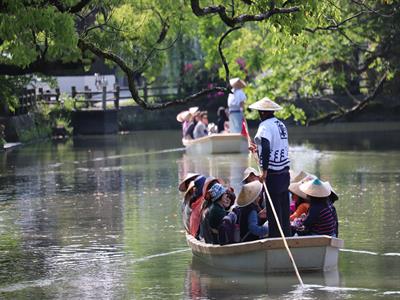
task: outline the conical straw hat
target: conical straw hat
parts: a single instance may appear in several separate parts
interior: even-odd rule
[[[337,194],[332,187],[328,181],[325,183],[328,183],[331,189],[331,193],[330,197],[332,201],[333,202],[337,201],[339,198]]]
[[[294,172],[290,170],[289,172],[290,174],[290,181],[291,183],[296,182],[302,181],[303,179],[309,175],[310,175],[310,174],[304,171],[303,170],[297,173]]]
[[[282,109],[282,107],[273,101],[268,98],[269,97],[265,97],[260,100],[250,105],[249,108],[252,109],[262,111],[278,111]]]
[[[244,81],[239,78],[232,78],[231,80],[230,78],[230,82],[229,80],[231,86],[236,89],[241,89],[245,87],[246,87],[246,83]]]
[[[177,121],[182,123],[187,117],[190,113],[190,112],[186,110],[187,111],[183,111],[179,113],[176,117]]]
[[[181,182],[178,187],[179,191],[184,192],[186,191],[186,185],[188,180],[193,179],[201,174],[195,173],[187,173],[187,174],[183,180]]]
[[[296,195],[303,199],[307,199],[307,195],[302,191],[299,189],[300,185],[310,180],[313,180],[317,178],[316,176],[309,174],[301,180],[296,182],[292,182],[289,186],[289,188],[288,188],[291,193]],[[306,172],[301,171],[304,173]]]
[[[328,197],[331,193],[331,188],[329,183],[321,181],[320,179],[316,178],[316,179],[305,182],[299,186],[299,189],[307,195],[309,196],[321,198]]]
[[[256,200],[260,193],[261,193],[263,185],[258,181],[254,181],[243,185],[241,190],[236,200],[237,205],[240,207],[244,207],[250,204],[255,200]]]
[[[199,107],[190,107],[189,109],[189,113],[193,115],[199,110]]]
[[[194,186],[194,181],[191,181],[188,186],[185,192],[184,197],[186,197],[189,192],[193,189],[195,185]]]
[[[252,173],[256,176],[260,176],[260,173],[255,169],[251,167],[247,167],[249,168],[246,168],[243,174],[244,178],[243,176],[242,182],[244,182]]]

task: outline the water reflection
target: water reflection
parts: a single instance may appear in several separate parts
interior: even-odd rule
[[[307,296],[311,299],[317,299],[324,294],[320,292],[320,288],[332,287],[331,288],[340,286],[339,271],[335,271],[316,273],[303,273],[302,277],[305,284],[305,289],[300,288],[299,283],[294,273],[292,274],[257,274],[220,270],[208,267],[195,257],[193,259],[187,270],[185,281],[185,298],[192,299],[204,298],[205,299],[242,299],[245,297],[250,299],[255,298],[276,298],[283,295],[287,295],[286,299],[299,299],[299,296]],[[324,298],[329,299],[329,294],[326,294]]]
[[[179,211],[179,200],[182,195],[177,190],[177,184],[187,171],[195,171],[222,178],[238,192],[243,171],[247,166],[255,164],[245,155],[220,155],[205,157],[188,157],[181,148],[180,132],[139,132],[129,135],[78,138],[64,143],[44,143],[25,146],[3,154],[0,163],[0,298],[9,299],[34,298],[39,299],[70,298],[129,299],[155,298],[160,299],[179,299],[194,298],[187,274],[199,281],[207,292],[203,298],[230,297],[230,282],[239,286],[238,292],[242,297],[291,299],[300,298],[321,299],[399,297],[400,227],[398,220],[400,185],[400,153],[397,149],[373,151],[376,143],[370,140],[371,149],[352,151],[352,140],[347,140],[346,150],[335,151],[336,144],[330,140],[325,144],[311,141],[306,133],[298,144],[293,133],[290,156],[293,170],[303,169],[329,180],[341,197],[335,204],[339,215],[340,235],[345,241],[345,250],[340,253],[339,264],[340,278],[329,281],[325,274],[302,274],[308,289],[300,291],[294,275],[270,276],[223,274],[192,265],[192,255],[185,242]],[[330,134],[336,143],[344,144],[341,134]],[[392,137],[384,144],[396,146],[399,139]],[[353,135],[353,146],[359,143],[358,137]],[[300,143],[308,138],[309,144]]]
[[[188,172],[196,172],[208,176],[212,176],[223,179],[226,184],[232,186],[237,192],[240,188],[243,176],[243,172],[248,166],[252,164],[251,157],[246,154],[221,154],[217,155],[195,156],[183,154],[181,159],[177,160],[179,168],[178,171],[179,180],[182,180]]]

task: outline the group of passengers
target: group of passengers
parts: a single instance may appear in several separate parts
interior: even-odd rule
[[[182,135],[184,139],[197,139],[206,136],[211,133],[224,133],[229,132],[229,120],[227,112],[228,111],[222,106],[218,108],[217,114],[218,118],[217,120],[217,124],[209,123],[208,118],[208,111],[201,111],[196,107],[192,107],[187,110],[183,111],[178,114],[176,118],[178,122],[182,123]]]
[[[183,138],[188,139],[195,139],[200,138],[204,136],[207,136],[209,132],[208,127],[208,115],[207,111],[199,111],[199,107],[192,107],[188,109],[190,110],[186,110],[179,113],[176,118],[178,122],[182,123],[182,134]]]
[[[268,198],[260,179],[260,173],[250,166],[244,172],[241,189],[237,198],[232,187],[226,186],[222,180],[211,176],[207,177],[197,173],[188,173],[179,185],[179,190],[185,194],[182,203],[182,216],[185,229],[192,236],[207,243],[222,244],[251,241],[267,237],[269,231],[266,210]],[[291,215],[290,213],[291,235],[323,235],[338,236],[338,220],[335,208],[333,204],[339,198],[329,183],[321,180],[314,175],[302,171],[295,175],[291,172],[291,183],[289,187]]]
[[[180,112],[176,118],[178,122],[182,123],[182,135],[184,139],[197,139],[206,136],[211,133],[240,133],[242,130],[242,123],[244,119],[243,113],[244,109],[244,103],[246,99],[246,96],[242,89],[246,87],[246,83],[239,78],[234,78],[229,81],[232,88],[232,93],[229,94],[227,100],[227,108],[222,106],[217,109],[217,124],[211,123],[209,125],[207,111],[200,111],[198,107],[191,107],[187,110]]]

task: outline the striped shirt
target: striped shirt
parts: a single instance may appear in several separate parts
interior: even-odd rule
[[[311,204],[308,215],[303,224],[305,227],[306,231],[308,231],[312,234],[323,235],[337,236],[337,226],[338,222],[337,218],[336,211],[334,210],[332,205],[327,204],[327,202],[323,200],[314,200]]]
[[[268,168],[275,171],[279,171],[290,165],[289,154],[288,139],[288,135],[287,130],[285,126],[281,121],[274,117],[261,121],[258,130],[254,139],[258,147],[259,151],[260,158],[262,154],[261,138],[264,138],[268,140],[270,144],[270,152],[269,157]]]

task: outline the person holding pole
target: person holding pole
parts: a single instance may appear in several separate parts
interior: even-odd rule
[[[240,133],[242,128],[242,122],[244,118],[243,112],[244,110],[244,103],[246,99],[246,96],[242,89],[247,86],[245,82],[239,78],[234,78],[229,80],[232,87],[232,93],[229,94],[227,101],[228,106],[229,110],[229,129],[230,133]]]
[[[288,155],[289,150],[288,143],[288,135],[287,130],[284,124],[274,116],[274,112],[282,109],[282,107],[266,97],[249,106],[249,109],[258,110],[261,121],[254,139],[255,145],[253,142],[249,147],[252,152],[257,152],[261,171],[260,180],[265,183],[276,212],[276,215],[281,226],[284,236],[290,236],[290,223],[289,219],[290,213],[288,187],[290,183],[289,165],[290,161]],[[267,202],[267,217],[269,224],[269,237],[281,237],[275,216],[272,211],[271,203]]]

